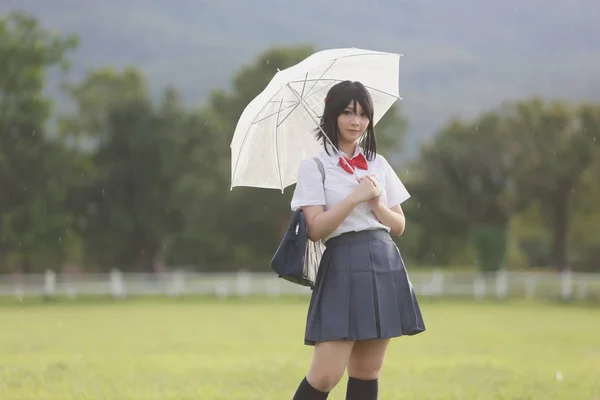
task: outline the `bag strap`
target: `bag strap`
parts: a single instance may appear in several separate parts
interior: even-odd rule
[[[325,175],[324,167],[321,161],[318,157],[313,157],[313,159],[317,164],[317,165],[322,177],[322,182],[324,185]]]

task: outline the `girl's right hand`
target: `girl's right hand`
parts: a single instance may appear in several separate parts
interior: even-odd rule
[[[378,188],[376,186],[373,181],[366,177],[362,177],[364,178],[360,178],[358,186],[354,190],[351,195],[357,204],[365,202],[377,196],[378,192]]]

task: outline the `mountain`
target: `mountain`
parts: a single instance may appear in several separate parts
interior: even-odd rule
[[[458,0],[445,2],[429,0],[344,0],[290,2],[270,0],[181,0],[170,2],[163,0],[107,0],[97,3],[72,0],[18,0],[0,4],[0,13],[17,9],[33,14],[47,27],[80,36],[81,45],[73,57],[73,79],[82,77],[86,69],[109,65],[119,67],[132,64],[144,70],[157,92],[167,85],[176,86],[192,104],[202,103],[213,89],[229,88],[235,71],[272,45],[311,44],[318,49],[334,47],[355,47],[403,53],[400,75],[403,111],[410,120],[409,151],[419,141],[427,138],[451,116],[458,115],[468,117],[506,101],[537,95],[553,98],[600,100],[600,2],[593,0]]]

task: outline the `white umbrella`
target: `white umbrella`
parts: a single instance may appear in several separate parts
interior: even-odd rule
[[[298,167],[302,159],[316,155],[323,148],[314,135],[324,107],[324,99],[329,89],[337,83],[346,80],[361,81],[373,97],[375,125],[399,97],[399,54],[381,52],[352,48],[343,48],[317,52],[296,65],[278,72],[263,91],[247,105],[237,124],[231,144],[232,166],[231,187],[242,186],[277,189],[283,190],[296,182]]]

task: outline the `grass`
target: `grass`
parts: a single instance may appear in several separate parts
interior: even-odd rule
[[[4,302],[0,307],[0,400],[160,399],[165,400],[203,399],[208,400],[260,399],[265,400],[291,399],[310,362],[312,349],[302,344],[307,299],[260,299],[247,300],[185,299],[180,300],[138,299],[116,303],[95,301],[51,304],[11,304]],[[526,302],[422,301],[428,331],[416,337],[398,338],[392,342],[380,382],[380,399],[515,399],[600,399],[600,342],[598,335],[600,308]],[[345,377],[328,399],[344,400]]]

